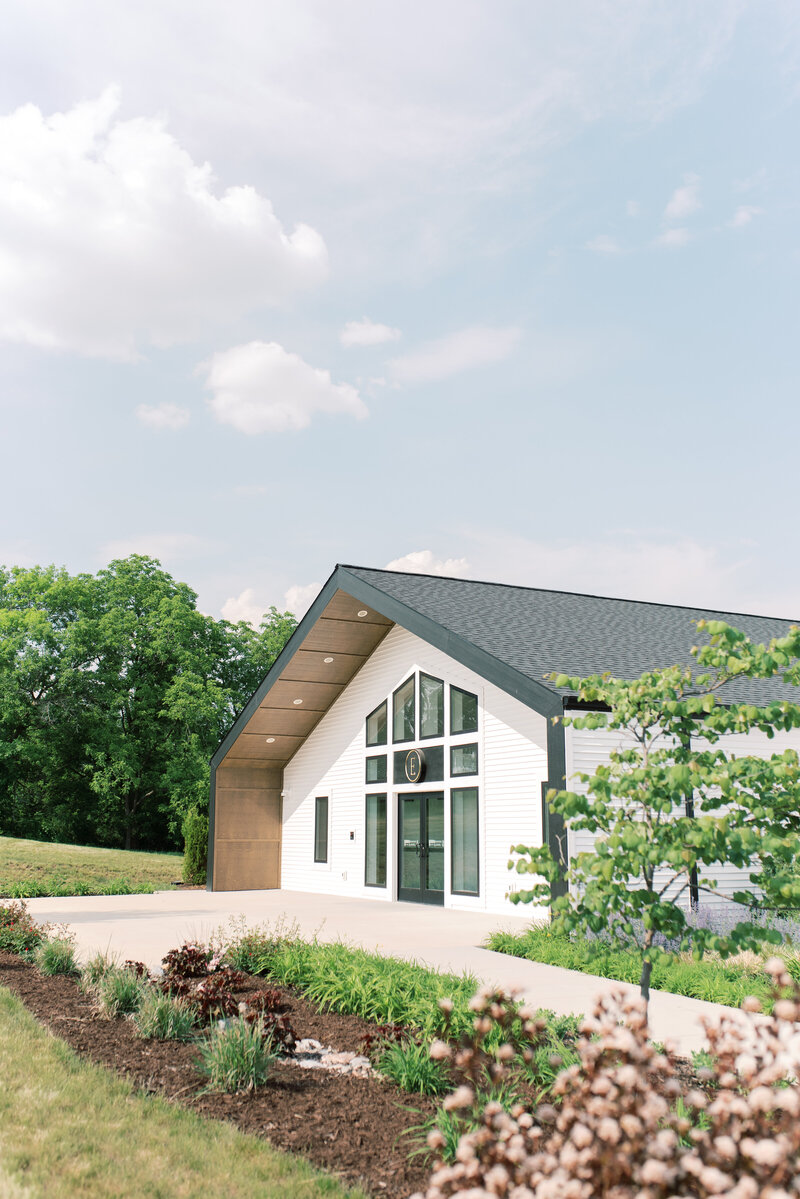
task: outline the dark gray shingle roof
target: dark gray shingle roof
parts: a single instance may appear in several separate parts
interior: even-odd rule
[[[347,566],[343,569],[518,671],[523,676],[541,684],[550,670],[583,676],[609,671],[617,678],[634,678],[649,669],[691,662],[690,647],[702,639],[693,622],[703,617],[722,620],[746,632],[757,643],[785,634],[790,626],[798,621],[467,580]],[[778,698],[800,699],[800,691],[775,680],[737,680],[724,689],[726,699],[761,703]]]

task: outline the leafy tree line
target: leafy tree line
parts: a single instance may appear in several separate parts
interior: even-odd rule
[[[0,834],[47,840],[149,849],[181,848],[181,826],[188,810],[207,810],[209,757],[278,655],[296,626],[293,615],[271,608],[257,632],[249,624],[217,620],[197,610],[195,591],[172,578],[153,557],[130,555],[93,574],[72,575],[56,566],[0,569]]]

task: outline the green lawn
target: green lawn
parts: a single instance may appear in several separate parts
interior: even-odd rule
[[[364,1199],[361,1191],[347,1190],[300,1159],[274,1150],[262,1140],[239,1133],[231,1125],[205,1120],[160,1099],[139,1094],[127,1082],[80,1058],[43,1028],[5,988],[0,988],[0,1195],[14,1199],[44,1199],[57,1193],[60,1199],[117,1199],[191,1199],[195,1196],[225,1199],[315,1199],[318,1195],[338,1199]]]
[[[712,958],[694,961],[689,954],[681,954],[670,960],[653,963],[651,988],[739,1008],[745,996],[755,995],[770,1009],[768,980],[763,971],[763,959],[776,953],[785,959],[790,973],[800,982],[800,956],[795,948],[770,946],[762,958],[750,954],[724,961]],[[548,926],[535,926],[521,934],[498,932],[491,935],[486,942],[487,948],[534,961],[635,984],[639,982],[642,959],[635,953],[622,949],[612,949],[600,943],[583,940],[570,941],[567,937],[553,933]]]
[[[166,888],[181,878],[182,855],[139,852],[70,845],[0,837],[0,897],[25,898],[44,896],[145,893]]]

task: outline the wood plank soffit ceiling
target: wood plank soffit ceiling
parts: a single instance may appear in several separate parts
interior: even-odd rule
[[[339,589],[276,678],[243,729],[232,744],[221,765],[260,764],[284,767],[387,634],[394,623]]]

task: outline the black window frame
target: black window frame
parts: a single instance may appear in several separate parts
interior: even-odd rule
[[[479,698],[477,694],[470,692],[463,688],[450,684],[449,691],[449,726],[450,736],[458,736],[467,735],[478,732],[479,720]],[[474,727],[464,728],[456,731],[453,727],[453,692],[458,692],[463,695],[469,696],[475,700],[475,723]]]
[[[315,796],[314,823],[314,864],[329,864],[329,827],[330,807],[328,795]],[[325,815],[324,826],[324,856],[319,856],[320,846],[320,812],[323,802]]]
[[[368,785],[387,783],[388,761],[388,755],[384,753],[379,755],[367,755],[365,761],[365,783]],[[383,778],[379,777],[374,779],[370,779],[369,774],[369,762],[383,762]]]
[[[445,681],[426,672],[420,671],[418,675],[417,701],[419,736],[419,741],[426,740],[443,739],[445,735],[446,711]],[[440,685],[442,690],[441,729],[434,733],[424,734],[422,720],[422,682],[423,678],[430,680]]]
[[[368,713],[365,722],[365,741],[368,748],[384,745],[388,745],[388,701],[384,700]],[[380,712],[381,707],[386,710],[385,734],[383,740],[369,741],[369,723],[370,719]]]
[[[382,793],[368,792],[365,796],[364,814],[365,818],[364,831],[364,886],[378,889],[386,890],[388,883],[389,828],[388,813],[388,793]],[[367,863],[368,841],[367,834],[368,802],[371,799],[383,800],[384,809],[383,813],[385,838],[384,858],[383,867],[384,879],[383,883],[372,883],[368,881],[367,872]]]
[[[460,743],[450,746],[450,778],[461,778],[474,777],[479,774],[479,742],[467,742],[465,743]],[[456,753],[475,749],[475,770],[465,771],[458,771],[454,769],[454,756]]]
[[[417,690],[416,677],[412,674],[401,683],[392,693],[392,744],[407,744],[416,740],[417,716],[416,708],[417,706]],[[396,698],[399,692],[408,686],[410,682],[411,688],[412,701],[414,709],[412,716],[412,729],[411,736],[399,738],[395,736],[396,718],[395,720],[396,704]]]
[[[450,788],[450,824],[451,850],[450,855],[451,877],[451,894],[475,898],[480,896],[480,872],[481,868],[480,849],[480,788],[476,785],[467,787]],[[453,845],[453,807],[456,793],[461,791],[474,791],[476,795],[476,810],[475,814],[476,824],[476,868],[477,888],[474,892],[456,889],[454,880],[455,856]]]

